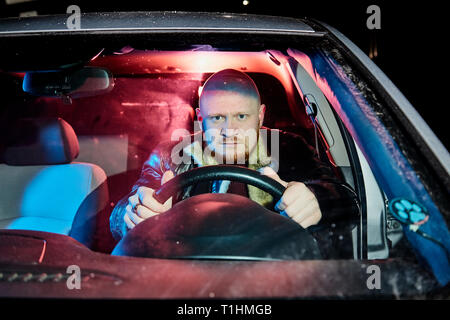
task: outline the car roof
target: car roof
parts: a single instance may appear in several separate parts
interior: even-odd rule
[[[226,13],[188,12],[175,11],[169,12],[117,12],[95,13],[81,13],[80,20],[80,29],[69,29],[66,23],[71,14],[0,19],[0,35],[11,34],[23,34],[47,32],[102,31],[133,31],[190,32],[194,31],[201,32],[246,32],[320,35],[324,34],[315,30],[302,19],[261,15]]]

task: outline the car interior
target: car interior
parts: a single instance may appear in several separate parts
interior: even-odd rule
[[[264,126],[300,135],[319,152],[317,156],[333,168],[336,176],[357,191],[362,205],[361,219],[354,224],[349,232],[336,230],[327,235],[333,239],[335,254],[329,257],[355,259],[380,259],[389,257],[388,237],[394,242],[399,240],[398,229],[388,229],[384,197],[363,155],[330,104],[329,99],[314,82],[303,52],[296,50],[233,51],[213,50],[208,46],[203,50],[156,51],[126,47],[119,51],[104,50],[81,67],[106,69],[113,79],[108,92],[78,97],[68,95],[52,96],[39,96],[24,92],[23,85],[26,72],[2,72],[0,77],[7,99],[1,109],[0,182],[3,191],[0,195],[0,228],[34,230],[68,235],[94,251],[110,254],[117,242],[112,238],[109,228],[109,217],[116,203],[127,194],[139,176],[142,165],[158,142],[169,139],[173,130],[183,128],[191,132],[194,130],[195,112],[202,83],[215,71],[231,68],[245,72],[254,80],[259,89],[262,101],[267,107]]]

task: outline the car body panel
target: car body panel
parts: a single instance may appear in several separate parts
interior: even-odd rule
[[[69,30],[65,24],[69,15],[59,15],[40,17],[22,18],[23,23],[17,24],[15,19],[6,19],[0,20],[0,35],[22,34],[56,32],[115,31],[113,32],[126,31],[167,32],[245,32],[299,34],[306,34],[319,36],[322,34],[314,31],[309,25],[298,19],[251,15],[239,14],[233,14],[178,12],[116,12],[112,13],[88,13],[80,15],[81,28]]]
[[[168,299],[191,298],[331,298],[333,299],[381,297],[388,298],[400,298],[424,296],[437,286],[431,274],[425,274],[413,263],[403,260],[358,261],[354,260],[309,261],[209,261],[121,257],[93,252],[68,236],[40,232],[13,230],[1,230],[0,241],[5,237],[29,237],[46,240],[46,248],[41,263],[30,264],[11,263],[12,255],[18,255],[0,246],[0,296],[7,297],[88,298],[137,298]],[[81,271],[81,290],[67,290],[68,265],[78,265]],[[369,276],[368,267],[375,264],[380,267],[381,277],[381,290],[371,290],[366,283]],[[38,251],[42,251],[42,244],[38,243]],[[402,268],[404,272],[398,274],[398,268]]]

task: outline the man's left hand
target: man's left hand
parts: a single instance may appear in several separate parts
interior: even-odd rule
[[[268,167],[265,167],[259,172],[272,178],[287,188],[280,199],[275,206],[276,210],[283,211],[291,218],[298,223],[304,228],[317,224],[320,220],[322,216],[318,202],[312,191],[303,183],[295,181],[287,182],[282,180],[272,168]]]

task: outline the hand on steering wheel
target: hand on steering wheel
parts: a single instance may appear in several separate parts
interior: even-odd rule
[[[273,196],[275,203],[276,203],[281,199],[286,188],[279,182],[275,180],[270,176],[264,175],[257,171],[244,167],[229,165],[216,165],[212,166],[206,166],[193,169],[176,176],[154,192],[154,198],[161,203],[165,203],[169,198],[175,195],[181,190],[187,187],[195,184],[201,182],[220,180],[226,180],[240,182],[257,187]]]
[[[203,181],[226,180],[241,182],[247,184],[257,187],[273,196],[275,205],[273,210],[279,212],[283,215],[291,218],[304,228],[317,224],[320,220],[322,216],[318,202],[314,195],[304,183],[295,181],[289,183],[282,180],[270,167],[265,167],[261,173],[257,171],[242,167],[230,165],[215,165],[196,168],[178,175],[155,191],[154,198],[162,204],[179,191],[190,185]]]
[[[279,211],[283,215],[291,218],[304,228],[308,228],[309,226],[316,225],[321,220],[322,216],[318,201],[312,192],[304,183],[295,181],[289,182],[283,181],[271,167],[264,167],[261,173],[274,179],[286,188],[280,200],[275,205],[275,209]]]

